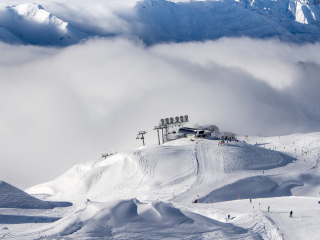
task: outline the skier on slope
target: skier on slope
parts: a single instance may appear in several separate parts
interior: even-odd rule
[[[290,218],[292,218],[293,212],[292,210],[290,213]]]
[[[252,199],[250,197],[250,203],[252,203]]]

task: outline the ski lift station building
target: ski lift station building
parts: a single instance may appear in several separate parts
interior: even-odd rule
[[[203,138],[207,137],[211,137],[211,131],[198,129],[185,127],[183,127],[179,129],[179,133],[187,135],[193,135],[194,137]]]

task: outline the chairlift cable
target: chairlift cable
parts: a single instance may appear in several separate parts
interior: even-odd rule
[[[123,147],[136,140],[131,138],[130,139],[121,143],[114,148],[117,149],[118,149]]]

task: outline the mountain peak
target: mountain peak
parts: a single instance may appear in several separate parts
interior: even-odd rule
[[[60,19],[44,9],[41,5],[34,3],[25,3],[9,7],[0,14],[0,21],[5,29],[0,33],[0,40],[4,39],[5,42],[19,42],[36,45],[53,45],[66,46],[77,43],[84,38],[89,36],[73,27],[67,22]],[[5,31],[6,30],[14,36],[10,38],[9,34]],[[10,40],[15,38],[19,41]]]
[[[50,24],[56,26],[60,26],[60,28],[66,28],[67,24],[69,23],[65,22],[58,18],[54,16],[50,13],[45,10],[41,5],[34,3],[25,3],[27,4],[23,4],[12,7],[13,11],[14,9],[18,15],[25,17],[23,18],[28,18],[28,20],[34,21],[39,23],[43,23]]]

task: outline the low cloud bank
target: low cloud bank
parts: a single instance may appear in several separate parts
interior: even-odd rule
[[[2,149],[0,156],[0,175],[2,180],[19,187],[24,188],[55,178],[76,163],[99,158],[101,153],[141,146],[141,140],[135,140],[136,134],[142,130],[149,131],[146,137],[146,144],[157,144],[157,133],[152,130],[161,118],[178,116],[188,114],[191,121],[189,127],[196,123],[215,124],[223,131],[230,131],[240,134],[278,135],[295,133],[320,131],[320,83],[319,79],[320,67],[319,44],[310,44],[301,46],[284,44],[276,41],[266,41],[241,38],[239,39],[223,39],[201,43],[163,44],[147,48],[143,44],[121,39],[98,39],[61,49],[0,44],[0,110],[2,114],[0,121],[0,142]]]

